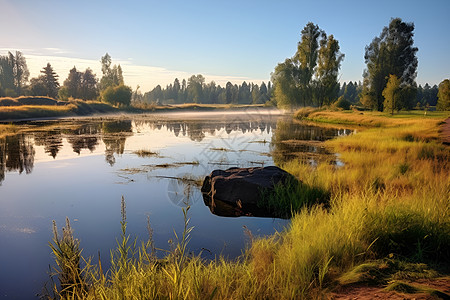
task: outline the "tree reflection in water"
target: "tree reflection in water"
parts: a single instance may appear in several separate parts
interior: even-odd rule
[[[245,116],[229,120],[225,119],[189,119],[185,120],[167,119],[160,118],[151,120],[137,117],[133,119],[123,120],[114,119],[110,120],[95,119],[87,120],[68,120],[51,122],[51,129],[46,130],[39,123],[33,124],[38,128],[34,131],[30,130],[25,134],[18,134],[0,139],[0,183],[4,180],[6,172],[14,171],[30,173],[33,168],[35,151],[33,146],[43,146],[45,152],[56,159],[59,152],[64,146],[64,139],[70,144],[75,153],[80,154],[83,148],[93,152],[102,140],[105,146],[105,161],[112,166],[116,163],[116,156],[124,153],[126,139],[133,135],[133,129],[138,132],[150,129],[150,131],[156,130],[170,132],[176,137],[187,137],[192,141],[196,143],[202,142],[206,136],[215,137],[219,139],[228,137],[233,133],[253,133],[257,135],[264,132],[273,132],[270,148],[274,163],[278,165],[293,158],[299,158],[309,163],[314,164],[321,160],[326,160],[332,163],[336,163],[336,156],[324,148],[321,142],[333,137],[350,133],[351,131],[317,127],[293,121],[289,118],[284,118],[268,116]]]
[[[278,120],[275,131],[273,132],[271,144],[271,152],[275,164],[280,165],[290,160],[297,158],[306,163],[314,165],[322,161],[327,161],[332,164],[336,164],[336,156],[324,147],[323,142],[334,137],[344,135],[351,134],[350,130],[345,129],[327,128],[309,125],[300,122],[289,120]]]
[[[24,170],[27,174],[31,173],[34,165],[34,159],[35,151],[33,145],[32,139],[28,135],[22,134],[12,136],[8,136],[0,140],[0,183],[4,180],[6,172],[18,171],[20,175]]]
[[[115,158],[114,154],[122,155],[124,153],[125,147],[126,138],[132,135],[132,124],[130,120],[125,121],[103,122],[102,125],[102,140],[106,147],[105,154],[105,159],[112,167],[115,163]]]

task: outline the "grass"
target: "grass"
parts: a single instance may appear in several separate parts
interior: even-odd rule
[[[268,210],[276,216],[286,218],[290,218],[291,216],[305,207],[311,207],[317,204],[322,204],[326,208],[329,204],[330,193],[320,187],[309,186],[301,182],[294,178],[293,178],[284,183],[275,185],[274,191],[270,193],[262,192],[262,196],[261,201],[258,202],[258,207]]]
[[[86,101],[78,99],[72,99],[66,102],[57,100],[47,97],[37,97],[23,96],[16,98],[0,98],[0,120],[18,120],[27,119],[64,117],[73,116],[81,116],[122,112],[127,113],[167,112],[188,111],[203,111],[226,110],[244,110],[250,108],[265,108],[265,105],[215,104],[203,104],[191,103],[168,105],[144,104],[146,103],[132,104],[131,106],[118,108],[98,101]]]
[[[186,227],[162,260],[146,259],[145,250],[140,250],[138,258],[131,261],[129,269],[118,278],[113,271],[106,276],[96,267],[85,277],[86,293],[81,296],[87,299],[201,299],[315,299],[327,297],[327,293],[340,285],[368,283],[398,291],[406,291],[401,284],[392,285],[392,280],[414,280],[418,278],[433,278],[450,272],[450,237],[449,166],[450,150],[438,140],[439,125],[447,115],[392,117],[376,113],[360,115],[356,112],[323,112],[310,113],[309,118],[334,123],[359,123],[365,125],[354,134],[325,142],[326,146],[339,153],[344,165],[338,168],[324,161],[314,168],[297,160],[287,161],[282,167],[300,180],[305,185],[326,194],[330,206],[312,205],[296,210],[288,229],[268,237],[253,238],[243,255],[235,260],[226,260],[220,257],[207,261],[188,253],[188,209],[183,211]],[[298,196],[297,191],[279,189],[278,199],[288,200]],[[305,192],[305,202],[311,197]]]
[[[119,110],[105,103],[93,101],[71,100],[63,105],[46,105],[41,104],[29,105],[30,104],[15,106],[0,106],[0,120],[10,120],[33,119],[41,118],[45,119],[57,117],[82,116],[96,114],[119,112]],[[32,103],[31,101],[26,103]]]
[[[400,281],[393,281],[383,290],[388,291],[393,291],[398,292],[404,294],[423,294],[431,296],[434,299],[450,299],[450,295],[438,290],[424,286],[416,285]]]
[[[10,106],[0,107],[0,120],[28,119],[31,118],[46,118],[67,116],[76,115],[72,112],[76,109],[75,105],[70,104],[65,106],[54,106],[42,105],[36,106],[32,105]]]
[[[148,157],[159,156],[159,152],[155,152],[146,149],[142,149],[132,152],[140,157]]]

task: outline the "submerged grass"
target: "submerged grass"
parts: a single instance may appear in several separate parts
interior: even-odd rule
[[[450,252],[449,149],[438,141],[438,125],[443,121],[443,116],[432,117],[392,118],[374,114],[373,119],[365,121],[358,113],[340,113],[318,112],[326,114],[335,121],[361,118],[361,123],[373,125],[352,135],[325,142],[327,146],[339,153],[344,165],[338,168],[325,162],[314,168],[297,160],[285,163],[282,167],[301,180],[303,184],[327,197],[330,206],[312,205],[296,211],[288,228],[269,237],[253,238],[251,244],[237,260],[218,259],[207,261],[188,253],[189,227],[188,209],[183,211],[186,226],[176,243],[163,259],[148,259],[147,250],[138,250],[138,258],[129,262],[129,268],[119,277],[113,276],[114,272],[105,277],[97,268],[90,268],[89,276],[85,276],[86,292],[79,298],[92,299],[309,299],[323,298],[337,286],[364,282],[384,286],[392,280],[413,280],[419,278],[433,278],[442,273],[450,273]],[[278,198],[282,203],[296,195],[297,190],[279,189]],[[312,195],[306,190],[304,200],[308,202]],[[388,287],[394,290],[402,290],[401,285]],[[61,293],[61,298],[70,298]]]
[[[142,149],[132,152],[140,157],[150,157],[159,156],[159,152],[155,152],[146,149]]]

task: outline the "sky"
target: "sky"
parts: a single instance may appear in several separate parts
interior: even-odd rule
[[[100,58],[106,53],[110,53],[114,64],[120,64],[123,68],[125,83],[134,89],[139,85],[142,92],[147,92],[159,84],[163,87],[177,79],[186,79],[195,74],[203,74],[208,82],[213,80],[223,86],[229,81],[240,85],[243,81],[258,83],[267,82],[276,65],[295,53],[302,29],[309,22],[315,23],[329,35],[333,34],[338,41],[345,56],[340,72],[340,82],[362,81],[365,48],[389,23],[391,18],[400,17],[403,21],[415,23],[414,43],[419,50],[417,54],[419,63],[417,80],[419,84],[438,84],[444,79],[450,77],[450,17],[450,0],[408,1],[397,0],[359,1],[304,0],[254,1],[247,0],[206,1],[84,0],[71,1],[63,0],[0,0],[0,55],[5,55],[9,51],[21,51],[26,58],[31,77],[36,77],[48,61],[60,76],[61,84],[73,66],[83,72],[88,66],[101,78]]]

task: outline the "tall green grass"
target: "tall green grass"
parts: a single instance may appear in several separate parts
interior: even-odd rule
[[[134,252],[135,259],[126,260],[127,268],[118,277],[114,268],[105,275],[100,266],[90,266],[82,277],[86,292],[79,298],[92,299],[313,299],[325,298],[328,292],[340,284],[364,282],[370,277],[372,284],[386,284],[387,280],[396,279],[406,280],[424,277],[428,278],[440,275],[435,271],[431,272],[429,268],[438,265],[441,272],[449,272],[450,253],[449,148],[442,145],[438,139],[438,126],[443,118],[425,119],[416,117],[399,121],[382,120],[382,125],[360,131],[352,135],[327,142],[328,147],[339,153],[344,164],[341,168],[324,162],[314,168],[294,159],[281,166],[314,190],[325,191],[330,206],[311,205],[296,209],[290,225],[283,231],[268,237],[254,238],[241,257],[234,260],[227,260],[220,257],[207,261],[188,253],[189,236],[196,233],[189,226],[188,207],[183,212],[185,227],[181,234],[175,234],[174,245],[161,260],[149,254],[150,241]],[[286,200],[297,194],[295,190],[278,190],[278,197]],[[121,240],[128,246],[130,241],[123,229]],[[115,263],[120,263],[122,255],[112,257]],[[60,292],[60,298],[77,298]],[[118,249],[129,249],[125,246],[119,243]],[[332,117],[339,120],[340,112]],[[310,194],[303,201],[310,201]]]

